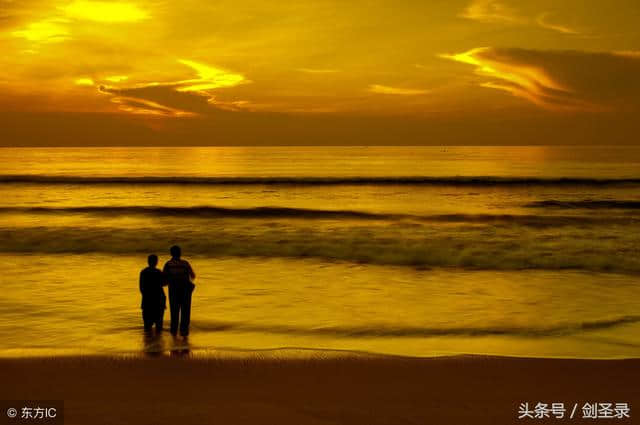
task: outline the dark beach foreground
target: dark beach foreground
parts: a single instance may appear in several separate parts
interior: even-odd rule
[[[464,356],[425,359],[366,356],[317,357],[289,359],[257,355],[244,358],[138,358],[77,357],[0,359],[0,372],[3,382],[0,398],[6,400],[26,399],[65,400],[65,424],[74,425],[101,424],[290,424],[303,425],[332,424],[491,424],[536,423],[592,423],[600,420],[582,419],[582,406],[587,402],[630,403],[632,419],[607,419],[603,421],[617,423],[632,423],[640,404],[640,360],[587,360],[537,359]],[[574,419],[517,419],[520,402],[564,403],[569,411],[576,402],[579,406]]]

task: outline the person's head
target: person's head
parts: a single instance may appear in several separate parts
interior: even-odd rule
[[[158,262],[158,258],[157,255],[153,254],[152,254],[148,256],[148,263],[150,267],[154,267],[156,266]]]
[[[181,255],[181,249],[179,246],[175,245],[170,248],[170,253],[172,257],[172,258],[179,259],[180,259]]]

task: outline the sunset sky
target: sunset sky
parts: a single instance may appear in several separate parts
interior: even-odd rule
[[[638,143],[640,99],[640,3],[636,0],[555,0],[348,1],[162,0],[116,1],[67,0],[0,0],[0,117],[0,145],[81,145],[388,144],[587,144]]]

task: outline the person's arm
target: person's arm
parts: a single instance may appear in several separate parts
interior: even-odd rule
[[[143,271],[140,272],[139,283],[139,289],[141,294],[143,294],[144,288],[144,284]]]

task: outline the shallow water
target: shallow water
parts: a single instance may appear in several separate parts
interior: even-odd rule
[[[167,337],[149,342],[142,336],[137,276],[149,252],[157,252],[164,262],[169,245],[179,242],[197,272],[190,349],[209,354],[218,349],[267,349],[281,347],[352,350],[419,356],[465,353],[573,357],[637,357],[640,353],[640,148],[453,148],[364,148],[0,149],[0,255],[4,265],[0,320],[0,356],[52,353],[129,353],[167,350],[174,343]]]

